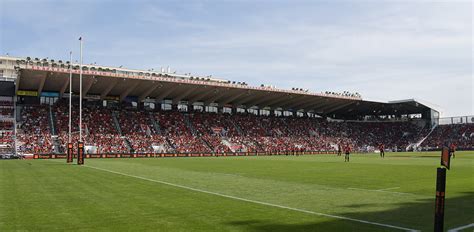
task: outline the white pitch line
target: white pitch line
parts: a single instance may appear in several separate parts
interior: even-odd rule
[[[398,189],[401,187],[393,187],[391,188],[379,189],[375,191],[384,191],[389,190]]]
[[[473,227],[474,227],[474,223],[473,223],[463,226],[447,230],[449,231],[447,232],[458,232],[458,231]]]
[[[412,195],[419,196],[421,195],[410,193],[398,192],[382,190],[367,189],[359,188],[348,188],[346,189],[355,190],[366,191],[375,192],[379,192],[388,193],[404,195]]]
[[[231,199],[263,205],[268,206],[299,212],[315,215],[328,217],[357,222],[367,224],[396,229],[406,231],[410,231],[414,232],[418,230],[397,226],[381,223],[357,219],[341,216],[333,215],[306,210],[274,204],[260,201],[252,200],[234,196],[218,193],[186,186],[172,183],[158,180],[151,179],[119,172],[92,166],[84,165],[82,166],[103,171],[120,175],[139,179],[152,182],[158,183],[175,187],[189,190],[218,196]]]
[[[345,189],[351,190],[366,191],[371,191],[387,193],[394,194],[408,195],[415,196],[427,197],[428,196],[418,194],[410,193],[399,192],[387,191],[385,191],[389,189],[382,189],[376,190],[372,189],[352,188],[341,188],[330,186],[323,185],[319,185],[317,186],[322,186],[323,188],[340,190]],[[242,175],[236,174],[232,174],[218,173],[208,172],[209,174],[224,175],[240,177],[244,177]],[[57,160],[49,159],[48,160],[53,162],[64,163],[62,162]],[[63,164],[67,165],[66,163]],[[400,187],[395,187],[398,188]]]

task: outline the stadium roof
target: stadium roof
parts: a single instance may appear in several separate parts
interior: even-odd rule
[[[100,99],[112,99],[123,100],[130,96],[140,101],[148,101],[152,100],[158,102],[165,99],[171,99],[175,104],[185,100],[190,104],[201,102],[207,105],[214,103],[220,106],[251,107],[288,110],[299,110],[339,118],[350,118],[363,115],[395,115],[424,113],[432,108],[413,99],[401,101],[383,102],[367,101],[357,96],[348,96],[320,93],[315,93],[299,90],[286,90],[263,86],[257,87],[249,86],[244,83],[236,83],[220,79],[196,77],[165,72],[156,72],[90,65],[84,65],[83,72],[83,93],[85,97]],[[19,71],[16,90],[36,91],[40,96],[42,92],[58,92],[61,96],[67,91],[69,84],[69,71],[67,63],[16,58],[15,68]],[[78,64],[73,64],[73,92],[79,93],[79,68]]]

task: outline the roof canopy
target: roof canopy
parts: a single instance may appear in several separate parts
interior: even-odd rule
[[[170,99],[175,104],[186,100],[190,104],[201,102],[207,105],[213,103],[223,106],[236,107],[251,107],[256,106],[260,108],[313,112],[320,115],[325,115],[337,118],[354,118],[367,115],[388,115],[421,114],[432,108],[415,100],[384,102],[367,101],[355,96],[338,96],[322,93],[314,93],[298,90],[284,90],[262,86],[254,87],[243,84],[236,84],[225,80],[198,78],[170,74],[142,72],[111,71],[107,71],[86,66],[83,71],[83,96],[92,96],[102,99],[113,96],[121,101],[130,96],[136,97],[140,102],[150,98],[158,102],[165,99]],[[17,90],[37,91],[39,96],[43,92],[57,92],[61,95],[65,93],[69,85],[69,69],[65,67],[51,67],[51,65],[38,65],[31,63],[18,65],[19,75],[17,81]],[[77,67],[73,71],[73,92],[79,93],[79,71]]]

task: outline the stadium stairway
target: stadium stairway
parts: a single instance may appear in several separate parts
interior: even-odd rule
[[[211,152],[214,152],[215,150],[215,148],[211,146],[211,144],[200,136],[199,135],[199,139],[209,148]]]
[[[56,121],[54,115],[52,111],[52,108],[50,104],[48,110],[48,122],[50,129],[52,135],[57,135],[56,131],[55,122]]]
[[[127,138],[127,137],[123,135],[121,127],[119,122],[117,113],[119,113],[115,111],[112,111],[112,116],[114,123],[114,128],[118,131],[121,136],[121,137],[125,142],[126,146],[127,144],[128,151],[132,151],[133,149],[131,143]]]
[[[234,120],[230,120],[229,118],[229,121],[235,128],[239,134],[240,136],[244,136],[244,132],[243,131],[240,127],[240,126],[237,125]]]
[[[151,112],[149,112],[149,118],[152,123],[153,127],[157,134],[161,135],[162,134],[160,125],[159,124],[155,119],[155,118]]]
[[[53,152],[57,154],[63,153],[66,151],[62,151],[62,147],[60,142],[58,136],[52,136],[52,140],[54,148]]]
[[[57,135],[56,126],[56,120],[52,110],[52,106],[50,105],[49,104],[48,111],[48,123],[51,133],[51,139],[53,146],[53,152],[57,154],[64,152],[61,148],[62,147],[58,137]]]
[[[184,117],[186,125],[190,131],[191,131],[192,135],[196,136],[197,134],[197,132],[191,122],[190,117],[189,119],[189,114],[184,114]]]
[[[235,152],[235,149],[232,148],[234,148],[234,144],[231,143],[227,138],[223,137],[221,137],[221,140],[222,144],[223,144],[229,148],[232,152]]]
[[[415,143],[414,147],[416,148],[420,146],[428,137],[429,139],[429,137],[438,126],[439,125],[434,125],[436,126],[433,126],[428,134],[420,139],[420,140]]]
[[[264,152],[265,150],[263,146],[256,140],[254,140],[254,142],[257,148],[258,148],[260,152]]]
[[[117,112],[116,111],[112,111],[112,115],[114,123],[114,124],[115,129],[120,133],[118,134],[123,135],[120,125],[117,115]]]
[[[284,120],[283,118],[278,118],[278,120],[279,120],[286,126],[282,129],[286,130],[283,132],[282,133],[289,135],[290,133],[289,129],[287,129],[291,127],[287,121],[288,120]]]
[[[173,148],[171,149],[176,150],[176,146],[171,142],[167,136],[166,135],[165,139],[170,148]]]
[[[15,114],[16,122],[19,122],[21,119],[21,112],[23,108],[23,106],[21,105],[15,105]]]
[[[128,151],[133,152],[135,152],[132,147],[131,142],[124,136],[121,138],[124,139],[126,146],[127,144]]]

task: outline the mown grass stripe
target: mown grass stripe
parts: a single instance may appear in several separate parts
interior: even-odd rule
[[[190,187],[178,184],[176,184],[164,181],[156,180],[124,173],[92,166],[84,165],[84,167],[111,173],[143,180],[158,183],[175,187],[189,190],[218,196],[231,199],[238,200],[246,202],[279,208],[299,212],[326,217],[327,217],[356,222],[373,225],[401,230],[406,231],[419,231],[415,229],[408,228],[387,224],[358,219],[341,216],[322,213],[301,209],[285,206],[270,203],[254,200],[233,196]]]

